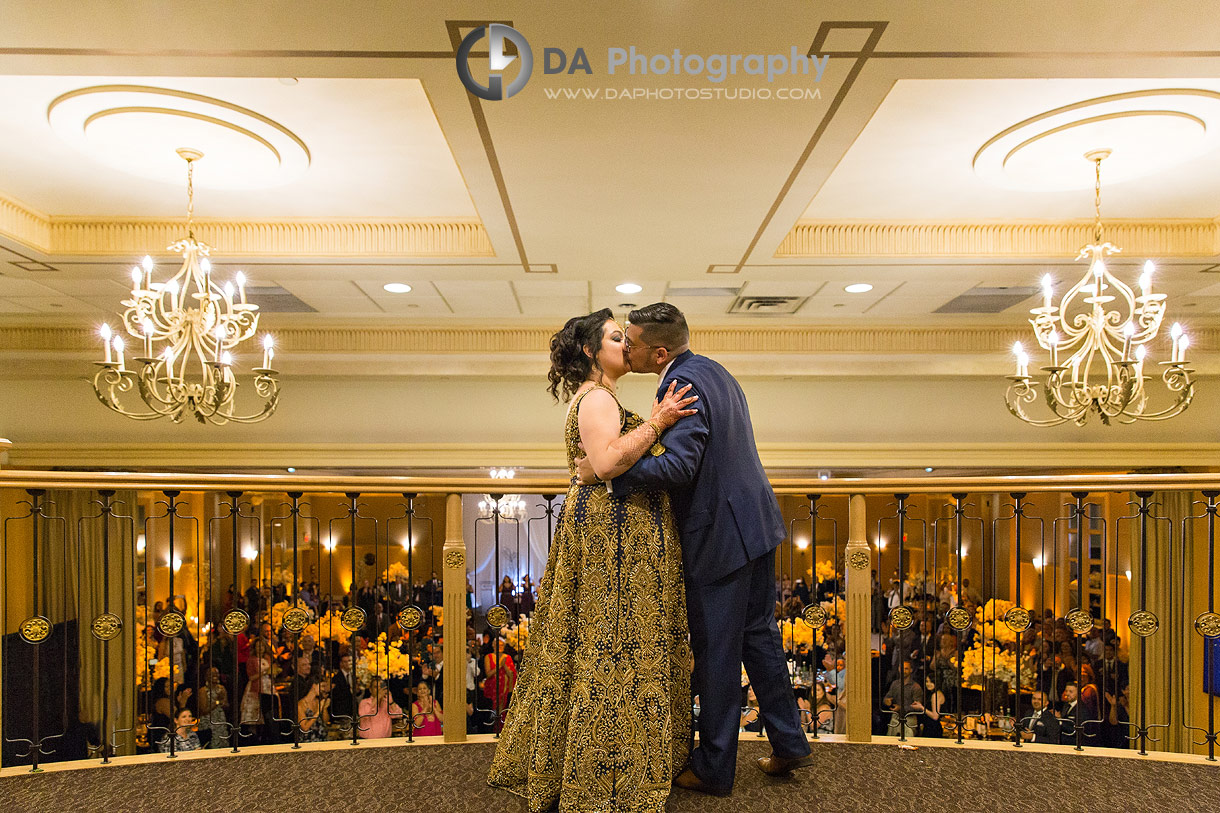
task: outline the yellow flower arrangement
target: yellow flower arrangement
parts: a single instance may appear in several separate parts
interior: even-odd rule
[[[367,689],[371,684],[371,679],[375,677],[383,681],[392,677],[401,678],[410,675],[411,664],[409,656],[399,650],[398,646],[388,646],[384,632],[375,642],[370,643],[364,652],[359,655],[355,667],[358,682]]]
[[[1015,653],[992,644],[980,641],[963,655],[963,683],[972,688],[982,688],[985,678],[993,678],[1015,688],[1017,681]],[[1024,659],[1020,679],[1021,687],[1031,687],[1035,680],[1033,659]]]
[[[982,639],[989,642],[1010,643],[1016,642],[1016,635],[1003,620],[1006,613],[1016,605],[1011,602],[1000,599],[991,599],[976,609],[976,623]]]
[[[505,628],[505,633],[509,644],[515,648],[518,652],[524,653],[528,647],[530,619],[528,615],[523,615],[518,624]]]
[[[816,563],[816,574],[815,583],[819,583],[826,580],[833,580],[836,575],[836,569],[834,563],[830,560],[825,560]]]
[[[443,627],[443,606],[437,605],[433,605],[429,607],[434,618],[437,627]]]
[[[400,575],[405,581],[409,576],[409,569],[403,564],[398,562],[394,562],[389,565],[388,569],[382,572],[382,578],[386,581],[391,581],[396,580]]]

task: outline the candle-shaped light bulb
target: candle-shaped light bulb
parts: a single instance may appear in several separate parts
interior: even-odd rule
[[[246,294],[245,290],[246,278],[245,273],[239,270],[236,274],[236,279],[241,301],[242,304],[246,304]]]
[[[167,370],[172,367],[175,361],[175,356],[172,348],[167,347],[163,353],[163,357]]]
[[[1024,352],[1022,343],[1018,341],[1014,343],[1013,347],[1013,351],[1014,355],[1019,356]]]
[[[225,336],[225,330],[223,326],[218,326],[214,332],[216,340],[216,358],[219,360],[223,348],[222,347]]]
[[[274,356],[274,341],[272,336],[268,334],[264,336],[263,343],[264,350],[263,369],[270,369],[272,360]]]
[[[1172,326],[1170,333],[1172,341],[1171,357],[1170,362],[1177,362],[1179,354],[1179,343],[1183,333],[1183,329],[1180,324],[1175,322]]]
[[[1123,331],[1124,337],[1124,341],[1122,355],[1122,361],[1129,361],[1132,339],[1136,331],[1135,326],[1133,322],[1128,322],[1125,326]]]
[[[1050,274],[1045,274],[1042,280],[1042,285],[1044,300],[1044,307],[1049,309],[1051,307],[1051,303],[1053,290],[1053,280]]]
[[[1017,354],[1018,375],[1023,377],[1028,376],[1028,368],[1029,356],[1023,351]]]
[[[212,266],[210,259],[205,257],[201,260],[200,265],[201,270],[206,274],[210,274]]]
[[[1143,345],[1141,345],[1136,348],[1135,355],[1137,362],[1141,363],[1145,360],[1147,353],[1146,347]]]
[[[1152,285],[1152,276],[1155,270],[1155,265],[1150,259],[1144,263],[1143,272],[1139,279],[1139,283],[1142,295],[1147,295],[1151,293]]]
[[[1190,344],[1190,341],[1187,335],[1183,334],[1179,341],[1179,351],[1178,362],[1183,364],[1186,360],[1186,351]]]
[[[146,318],[143,322],[142,326],[144,338],[145,358],[152,358],[152,338],[154,331],[154,326],[152,321]]]
[[[111,346],[112,330],[108,324],[104,323],[100,328],[99,332],[103,340],[105,355],[105,363],[111,363],[112,359],[111,352]]]
[[[151,272],[154,266],[154,262],[150,256],[146,255],[142,261],[142,265],[143,269],[147,272]]]
[[[231,301],[234,293],[234,285],[230,282],[226,282],[224,286],[224,291],[226,299]]]
[[[232,356],[229,351],[225,351],[221,358],[221,362],[223,365],[230,366],[232,363]]]
[[[1048,337],[1048,342],[1051,354],[1051,367],[1058,367],[1058,352],[1059,336],[1056,331],[1051,331]]]
[[[142,286],[144,272],[137,266],[133,266],[131,270],[131,275],[133,286],[133,290],[139,290]]]
[[[112,341],[113,347],[117,355],[118,365],[118,369],[121,371],[125,369],[124,362],[124,343],[121,337],[115,336]]]

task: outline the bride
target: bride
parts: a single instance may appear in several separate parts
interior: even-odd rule
[[[526,664],[511,703],[490,772],[489,783],[525,797],[530,811],[663,811],[673,778],[687,761],[691,734],[690,653],[679,541],[666,492],[640,492],[624,498],[611,498],[603,484],[577,485],[575,459],[586,453],[598,476],[606,480],[624,472],[644,454],[663,454],[659,436],[679,419],[694,412],[685,390],[670,389],[646,420],[624,409],[617,400],[616,383],[628,370],[624,333],[607,309],[569,320],[551,340],[550,394],[569,403],[564,432],[569,471],[573,476],[539,590]]]

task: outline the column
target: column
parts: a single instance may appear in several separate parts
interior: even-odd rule
[[[846,581],[847,604],[845,638],[847,667],[846,684],[847,740],[853,742],[871,742],[872,681],[871,632],[871,572],[873,561],[866,535],[866,503],[864,495],[851,495],[848,514],[849,530],[843,569]]]
[[[461,742],[466,740],[466,677],[467,665],[466,616],[466,548],[463,532],[462,495],[449,494],[446,501],[445,539],[442,557],[443,568],[444,664],[444,693],[446,700],[446,717],[444,727],[445,742]]]

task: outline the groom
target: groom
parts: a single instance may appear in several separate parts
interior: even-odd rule
[[[775,550],[786,535],[781,513],[758,456],[745,396],[735,379],[717,362],[689,351],[689,331],[683,314],[671,304],[657,303],[629,312],[625,351],[632,372],[660,374],[659,398],[672,381],[693,386],[688,395],[698,395],[698,412],[679,421],[663,435],[664,454],[645,457],[608,484],[615,497],[643,490],[669,491],[683,550],[688,616],[695,662],[692,690],[699,696],[699,746],[692,751],[690,764],[673,782],[680,787],[721,795],[729,794],[734,781],[741,708],[740,668],[743,663],[757,697],[773,754],[758,761],[762,771],[780,777],[812,762],[789,678],[782,640],[774,618],[776,587]],[[596,481],[586,461],[581,468],[582,482]]]

